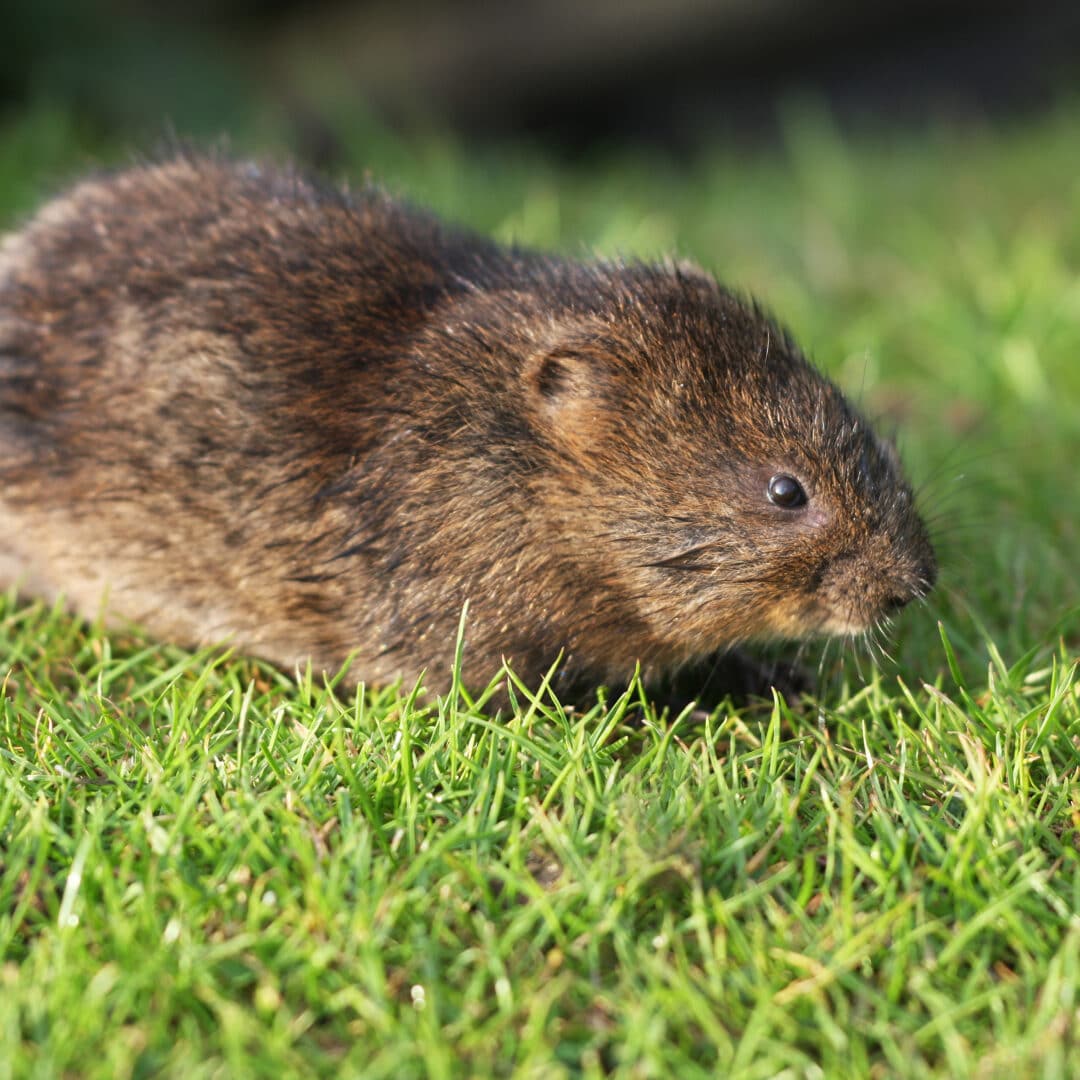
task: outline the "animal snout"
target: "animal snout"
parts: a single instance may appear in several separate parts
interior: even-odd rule
[[[882,608],[885,614],[891,614],[899,611],[905,607],[914,597],[915,593],[895,593],[885,597],[882,603]]]
[[[929,549],[927,553],[897,581],[891,583],[891,589],[881,602],[882,609],[888,614],[898,612],[913,600],[926,597],[932,589],[937,579],[937,568],[935,559]]]

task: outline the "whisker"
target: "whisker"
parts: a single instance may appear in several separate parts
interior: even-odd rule
[[[862,657],[860,652],[857,647],[858,638],[852,635],[847,638],[852,648],[852,653],[856,667],[860,682],[866,683],[867,679],[862,664]]]
[[[825,643],[820,655],[817,670],[817,680],[819,683],[823,680],[828,656],[835,643],[835,639],[830,638],[825,640]]]

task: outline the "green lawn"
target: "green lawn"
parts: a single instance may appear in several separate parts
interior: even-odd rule
[[[521,689],[515,716],[494,722],[462,695],[441,702],[391,690],[350,695],[252,663],[104,633],[40,606],[0,602],[0,1077],[244,1076],[1011,1077],[1080,1076],[1080,588],[1080,106],[1002,130],[845,142],[816,111],[792,111],[783,148],[769,154],[716,148],[685,168],[639,154],[564,166],[520,148],[476,154],[439,138],[408,146],[365,130],[341,132],[354,178],[366,169],[446,214],[502,237],[558,248],[652,255],[677,249],[768,302],[817,360],[898,434],[938,540],[943,580],[929,604],[903,614],[885,665],[834,647],[826,653],[818,699],[800,708],[721,709],[707,721],[655,713],[637,692],[578,715]],[[0,220],[7,225],[82,166],[119,156],[54,111],[40,110],[0,128]]]

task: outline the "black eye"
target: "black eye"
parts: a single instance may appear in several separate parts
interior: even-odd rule
[[[785,474],[777,474],[770,479],[767,490],[770,501],[777,506],[788,509],[796,508],[806,503],[807,499],[804,489],[795,478]]]

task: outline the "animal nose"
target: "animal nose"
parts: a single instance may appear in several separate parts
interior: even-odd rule
[[[930,592],[936,583],[938,575],[938,570],[936,560],[931,553],[923,564],[920,570],[921,582],[925,594]]]
[[[891,590],[881,602],[882,610],[888,614],[896,613],[908,605],[912,600],[925,597],[932,589],[936,581],[937,575],[936,563],[931,555],[919,562],[913,573],[904,574],[901,579],[890,582]]]
[[[914,593],[896,593],[885,598],[881,605],[886,614],[891,614],[899,611],[906,606],[914,597]]]

